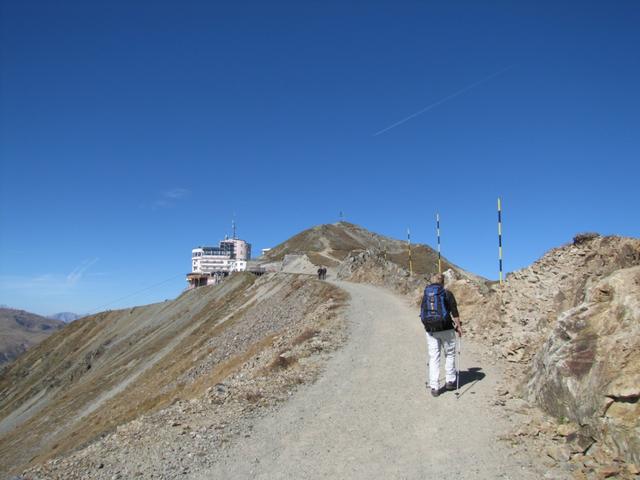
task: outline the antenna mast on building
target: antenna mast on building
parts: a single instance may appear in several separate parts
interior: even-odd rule
[[[232,220],[232,239],[237,239],[236,225],[235,218],[235,212],[234,212]]]

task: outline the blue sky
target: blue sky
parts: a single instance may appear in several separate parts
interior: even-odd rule
[[[525,266],[582,230],[639,237],[637,178],[640,146],[640,4],[636,2],[216,2],[212,1],[14,2],[2,0],[0,42],[0,303],[45,314],[66,310],[88,312],[173,298],[183,289],[192,246],[216,243],[228,232],[235,212],[240,236],[251,242],[256,252],[315,224],[335,222],[342,210],[348,220],[385,235],[403,239],[409,226],[413,241],[435,245],[434,212],[442,215],[442,254],[465,269],[497,279],[496,197],[503,196],[505,269],[511,271]]]

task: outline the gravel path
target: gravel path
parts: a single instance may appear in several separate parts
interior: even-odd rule
[[[263,418],[254,426],[251,436],[230,446],[213,468],[193,474],[190,478],[279,479],[368,479],[374,478],[415,479],[507,478],[516,479],[541,478],[525,460],[495,438],[507,430],[508,426],[491,406],[500,372],[481,357],[479,348],[464,341],[461,370],[482,368],[474,374],[466,374],[462,379],[476,377],[460,388],[462,395],[457,399],[452,391],[433,399],[426,388],[426,342],[415,308],[410,308],[405,301],[384,289],[368,285],[334,282],[352,295],[348,315],[351,340],[329,363],[323,376],[312,386],[302,389],[285,405],[273,415]]]

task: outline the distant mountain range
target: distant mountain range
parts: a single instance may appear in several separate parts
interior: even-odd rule
[[[31,313],[25,311],[8,308],[0,308],[0,366],[5,363],[13,361],[17,357],[31,347],[39,343],[53,333],[65,326],[65,322],[60,320],[47,318]]]
[[[68,323],[72,322],[85,316],[85,315],[73,313],[71,312],[62,312],[47,316],[47,318],[57,320],[64,321],[62,322]]]

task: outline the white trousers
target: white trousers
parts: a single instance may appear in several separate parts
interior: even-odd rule
[[[440,389],[439,379],[440,373],[440,356],[441,348],[444,348],[445,356],[445,374],[446,382],[456,382],[456,368],[455,364],[456,346],[455,330],[452,329],[438,332],[426,333],[429,357],[429,385],[431,389]]]

